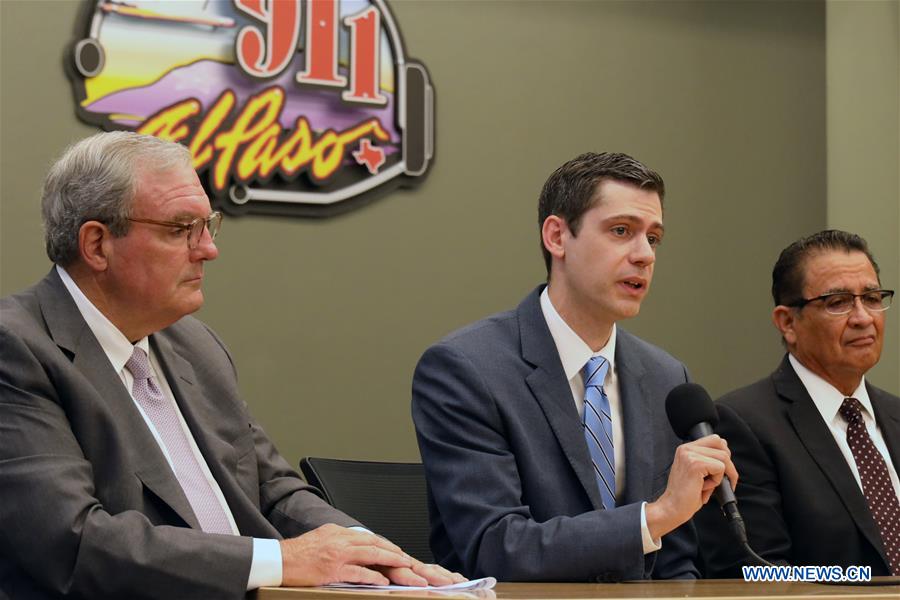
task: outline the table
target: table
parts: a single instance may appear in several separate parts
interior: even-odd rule
[[[900,578],[889,578],[881,581],[890,581],[893,585],[861,586],[790,582],[770,583],[751,583],[738,580],[661,581],[607,584],[559,583],[500,583],[492,590],[480,590],[458,593],[415,591],[376,592],[351,590],[332,590],[317,588],[262,588],[249,597],[258,600],[371,600],[377,598],[390,599],[454,598],[512,600],[582,600],[586,599],[625,600],[648,598],[659,600],[680,600],[686,597],[702,598],[779,600],[813,597],[819,600],[900,600]]]

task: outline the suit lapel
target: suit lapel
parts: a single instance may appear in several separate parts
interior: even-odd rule
[[[874,408],[875,418],[889,452],[892,464],[894,465],[895,471],[900,472],[900,402],[895,398],[873,387],[867,383],[867,389]]]
[[[802,383],[785,356],[779,368],[772,376],[777,393],[789,403],[788,416],[799,438],[813,459],[829,480],[858,527],[869,542],[884,556],[883,546],[880,534],[870,512],[864,496],[858,486],[851,470],[837,445],[831,432]]]
[[[132,398],[111,366],[105,354],[89,329],[85,326],[82,342],[76,350],[74,364],[85,376],[116,417],[117,426],[127,433],[130,444],[130,452],[137,461],[134,465],[134,472],[148,489],[171,508],[191,527],[200,527],[183,491],[156,441],[136,407]]]
[[[156,354],[182,415],[187,424],[211,471],[214,465],[234,462],[231,455],[231,446],[220,439],[212,426],[216,422],[215,415],[211,414],[215,406],[203,395],[203,391],[197,383],[197,377],[191,364],[174,350],[171,343],[162,334],[156,333],[151,338]]]
[[[601,509],[603,506],[584,436],[583,430],[555,344],[541,310],[539,298],[543,288],[539,287],[528,296],[517,309],[523,358],[536,368],[526,377],[526,382],[542,410],[562,450],[595,509]]]
[[[900,473],[900,401],[886,393],[873,387],[867,383],[867,389],[872,402],[875,415],[875,419],[889,453],[891,462],[896,472]],[[879,534],[878,540],[882,541],[882,545],[875,545],[884,561],[886,566],[890,566],[883,546],[883,541]]]
[[[654,436],[651,430],[653,419],[650,403],[651,394],[646,386],[645,368],[639,354],[635,352],[627,333],[619,328],[617,336],[616,356],[615,360],[623,417],[623,432],[625,444],[625,492],[623,499],[625,503],[651,499],[653,493],[652,486],[654,475],[652,461],[654,454]]]
[[[160,332],[150,337],[156,354],[180,410],[202,455],[217,482],[221,483],[226,478],[234,478],[235,458],[232,446],[226,442],[215,428],[215,423],[224,421],[217,412],[215,403],[206,398],[190,363],[174,350],[168,339]]]
[[[157,443],[121,380],[69,294],[54,268],[37,291],[42,311],[50,335],[58,346],[72,357],[73,364],[83,375],[96,391],[99,401],[107,405],[110,412],[116,415],[117,424],[125,431],[130,442],[130,450],[136,461],[135,472],[145,486],[170,507],[190,526],[199,529],[199,524],[182,489]]]

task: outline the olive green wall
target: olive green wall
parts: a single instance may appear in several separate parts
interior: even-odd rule
[[[653,289],[641,315],[624,326],[676,354],[714,395],[763,376],[776,365],[782,351],[769,320],[769,272],[779,250],[790,241],[826,225],[826,6],[820,2],[394,2],[390,4],[405,40],[407,53],[427,64],[437,92],[436,160],[426,181],[415,190],[401,190],[346,216],[324,221],[251,217],[227,219],[220,240],[220,258],[207,269],[207,302],[200,314],[225,340],[234,352],[246,401],[290,460],[309,454],[396,460],[419,458],[409,415],[409,382],[416,360],[425,347],[451,330],[490,313],[514,306],[544,275],[538,245],[535,201],[544,178],[561,162],[587,149],[628,151],[662,173],[667,182],[666,241],[660,251]],[[21,290],[49,269],[40,238],[38,191],[47,166],[66,144],[94,131],[75,120],[72,95],[61,65],[79,5],[68,2],[1,2],[0,125],[0,295]]]
[[[857,232],[870,242],[880,267],[883,286],[893,289],[900,289],[900,32],[900,2],[893,0],[858,2],[828,0],[826,21],[827,91],[827,221],[829,227]],[[880,363],[869,373],[871,381],[896,393],[900,390],[900,316],[895,305],[886,318],[886,343]]]

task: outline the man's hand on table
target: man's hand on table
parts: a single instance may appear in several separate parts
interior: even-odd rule
[[[456,573],[452,573],[437,565],[427,565],[409,556],[397,546],[384,538],[371,533],[346,528],[331,524],[327,524],[300,536],[281,541],[282,561],[282,585],[296,587],[321,585],[338,582],[376,585],[439,586],[465,581],[464,577]]]
[[[409,567],[395,568],[397,567],[378,568],[379,571],[389,578],[392,584],[417,587],[432,586],[442,586],[467,581],[467,579],[458,573],[451,572],[439,565],[422,563],[422,562],[412,558],[413,564]]]

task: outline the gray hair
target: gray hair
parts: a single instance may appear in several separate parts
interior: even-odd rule
[[[165,170],[181,166],[192,167],[191,153],[185,146],[151,136],[125,131],[99,133],[70,145],[51,168],[45,180],[42,195],[42,213],[47,254],[51,261],[64,267],[73,263],[79,256],[79,230],[85,222],[94,220],[106,224],[113,236],[119,237],[128,233],[131,207],[137,188],[137,172],[144,169]]]

